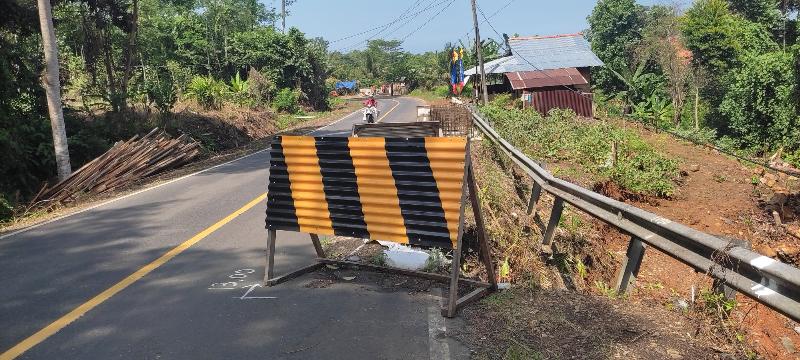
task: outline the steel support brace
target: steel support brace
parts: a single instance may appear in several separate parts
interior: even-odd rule
[[[714,293],[719,294],[724,294],[725,297],[730,300],[735,300],[737,292],[735,289],[729,286],[723,281],[719,279],[714,278],[712,285],[712,289]],[[729,246],[738,246],[750,250],[752,245],[746,240],[726,238],[730,240]]]
[[[638,275],[643,257],[645,252],[646,246],[638,237],[632,237],[629,243],[627,252],[617,276],[615,287],[618,294],[625,294],[629,285],[633,283]]]
[[[528,206],[527,210],[527,214],[530,215],[534,214],[536,211],[536,206],[540,198],[542,190],[542,188],[538,183],[534,183],[532,190],[531,197]]]
[[[559,197],[555,197],[555,199],[552,211],[542,242],[543,245],[550,245],[554,236],[555,231],[558,226],[563,211],[564,205],[564,200]]]

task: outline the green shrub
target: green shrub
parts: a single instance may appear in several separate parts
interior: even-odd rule
[[[534,110],[507,109],[493,104],[481,108],[481,112],[493,121],[495,129],[507,140],[533,158],[550,162],[566,163],[571,170],[585,173],[593,181],[601,182],[609,180],[634,193],[653,196],[666,197],[673,194],[678,171],[677,161],[669,159],[646,142],[633,130],[616,126],[607,122],[599,122],[580,119],[570,110],[552,110],[548,117],[543,117]],[[611,143],[616,143],[618,155],[615,167],[610,164]]]
[[[800,148],[792,152],[787,152],[784,156],[784,160],[793,166],[797,168],[800,168]]]
[[[187,87],[187,96],[196,100],[200,106],[206,109],[220,109],[222,106],[228,94],[228,86],[222,82],[214,79],[210,76],[206,77],[202,76],[195,76]]]
[[[194,76],[189,68],[184,67],[176,61],[171,60],[166,62],[166,67],[170,74],[172,79],[173,84],[176,90],[179,94],[183,94],[186,91]]]
[[[148,97],[161,114],[166,114],[170,112],[177,100],[177,90],[174,83],[173,78],[170,74],[164,74],[161,73],[157,74],[145,84]]]
[[[4,194],[0,194],[0,222],[4,221],[11,218],[13,215],[13,206],[7,201],[3,195]]]
[[[300,95],[297,91],[288,88],[284,88],[279,91],[275,97],[273,101],[273,105],[277,111],[281,112],[285,112],[293,114],[299,112],[299,105],[298,103]]]
[[[249,87],[249,81],[241,79],[239,72],[237,72],[235,76],[231,78],[230,83],[230,91],[233,102],[240,106],[245,106],[251,104],[250,94]]]
[[[693,129],[695,128],[676,128],[675,133],[680,136],[701,144],[710,144],[714,142],[717,137],[717,133],[715,129],[707,128]]]
[[[512,102],[512,98],[511,94],[497,94],[491,102],[491,105],[496,106],[502,107],[506,107],[510,105]]]
[[[270,103],[275,94],[276,88],[275,83],[266,77],[261,73],[252,67],[248,74],[248,88],[249,96],[252,101],[254,106],[269,106]]]

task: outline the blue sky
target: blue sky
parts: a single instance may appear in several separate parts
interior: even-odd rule
[[[287,27],[296,26],[313,38],[319,36],[332,41],[392,22],[415,3],[420,4],[411,13],[418,12],[430,6],[444,2],[439,6],[435,6],[417,15],[397,22],[387,29],[385,33],[393,32],[389,38],[407,38],[403,46],[407,51],[418,52],[441,49],[446,42],[467,41],[472,24],[470,0],[453,0],[451,5],[437,17],[432,17],[452,0],[297,0],[290,9],[291,13],[287,19]],[[514,0],[489,21],[499,33],[527,35],[546,35],[581,32],[588,27],[586,20],[596,2],[588,0]],[[338,50],[362,47],[366,39],[378,31],[331,43],[330,50]],[[479,6],[488,17],[507,4],[510,0],[478,0]],[[481,27],[481,35],[500,38],[485,22]],[[269,7],[280,6],[280,0],[260,0]],[[638,0],[647,5],[671,0]],[[479,22],[483,20],[479,12]]]

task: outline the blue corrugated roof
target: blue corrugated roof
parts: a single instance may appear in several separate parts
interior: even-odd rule
[[[485,69],[487,73],[501,73],[525,71],[551,70],[555,69],[603,66],[603,62],[592,52],[588,41],[580,34],[528,37],[510,38],[509,43],[513,55],[485,63]],[[478,71],[474,68],[465,72],[466,75],[473,75]]]

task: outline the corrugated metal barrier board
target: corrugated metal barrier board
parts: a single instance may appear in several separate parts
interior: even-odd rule
[[[266,223],[268,229],[294,231],[326,235],[341,235],[433,247],[454,248],[457,240],[467,140],[463,138],[371,138],[277,136],[272,142]]]

